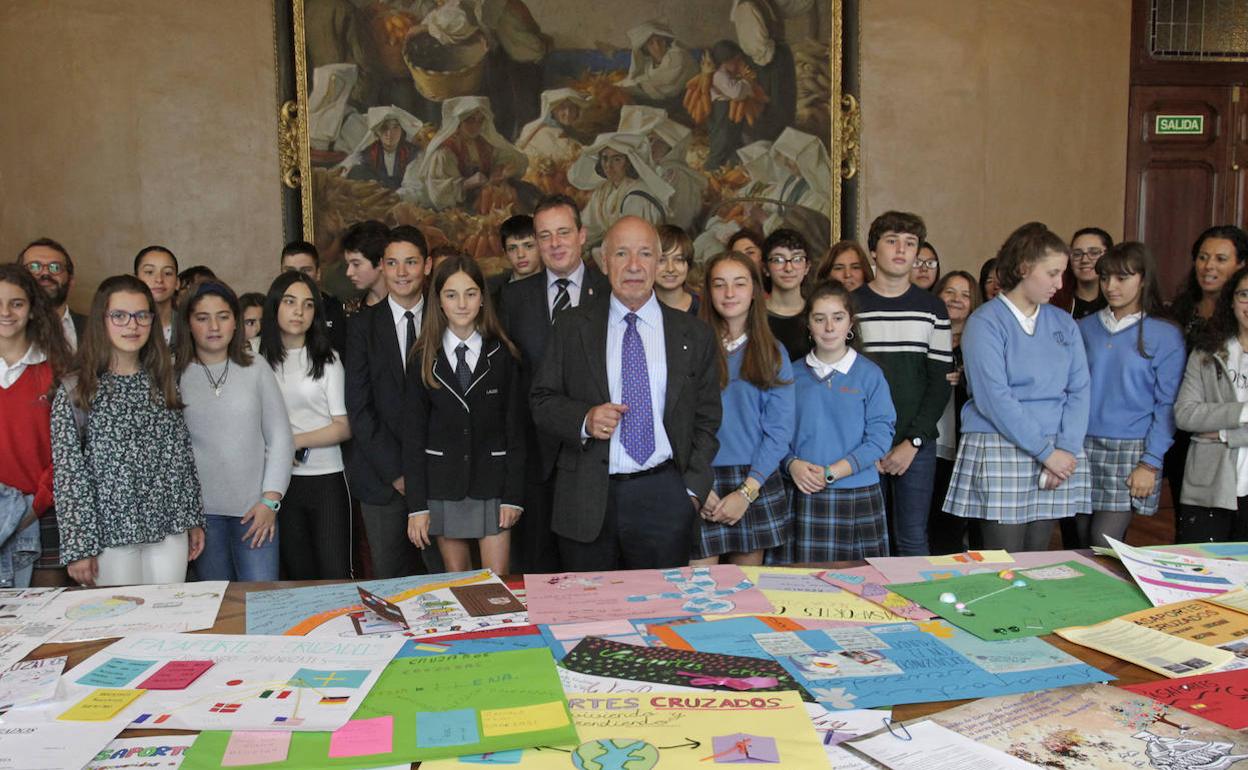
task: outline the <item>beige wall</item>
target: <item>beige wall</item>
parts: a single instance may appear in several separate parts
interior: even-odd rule
[[[264,289],[271,278],[282,242],[279,178],[276,144],[275,71],[272,5],[260,0],[213,0],[207,3],[158,0],[5,0],[0,7],[0,195],[0,259],[10,259],[25,242],[43,234],[61,240],[75,257],[78,278],[71,304],[85,309],[94,286],[105,276],[130,270],[133,254],[147,243],[160,242],[175,250],[183,266],[204,262],[241,289]]]
[[[977,270],[1015,227],[1029,220],[1042,220],[1065,237],[1083,225],[1096,224],[1120,238],[1123,226],[1131,0],[861,0],[861,99],[863,114],[863,176],[858,217],[863,242],[872,217],[892,207],[922,214],[945,266]]]

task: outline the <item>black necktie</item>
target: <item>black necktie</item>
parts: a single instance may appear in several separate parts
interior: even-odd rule
[[[417,338],[417,333],[414,318],[414,313],[409,310],[404,313],[406,321],[406,335],[407,335],[405,347],[405,366],[406,360],[411,354]]]
[[[568,287],[571,282],[565,278],[560,278],[555,281],[557,288],[557,293],[553,304],[551,318],[552,324],[560,312],[568,308],[571,303]]]
[[[472,372],[467,362],[466,357],[468,350],[467,344],[461,342],[456,348],[457,361],[455,371],[456,377],[462,393],[466,393],[471,383],[472,376]]]

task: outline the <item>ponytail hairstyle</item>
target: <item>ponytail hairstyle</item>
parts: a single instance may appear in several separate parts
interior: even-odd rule
[[[839,299],[842,303],[850,317],[851,324],[849,332],[853,336],[847,340],[847,345],[856,351],[861,352],[862,337],[859,325],[857,304],[853,294],[838,279],[830,279],[825,281],[818,283],[808,296],[801,315],[802,322],[809,332],[810,324],[809,318],[817,301],[830,298]]]
[[[481,294],[481,307],[476,320],[476,327],[483,339],[495,339],[502,343],[513,358],[520,359],[520,353],[504,331],[492,305],[492,299],[479,265],[473,258],[458,253],[444,258],[433,271],[432,284],[425,307],[421,333],[416,347],[410,352],[409,365],[414,360],[419,360],[422,380],[429,389],[437,389],[441,387],[433,372],[448,322],[441,305],[440,294],[448,279],[461,271],[470,278]]]
[[[1155,259],[1143,243],[1132,241],[1124,241],[1110,247],[1095,265],[1097,276],[1102,280],[1112,276],[1141,275],[1141,281],[1139,302],[1144,318],[1165,314],[1165,308],[1162,301]],[[1137,333],[1137,350],[1142,357],[1150,360],[1153,356],[1146,351],[1144,343],[1144,319],[1140,320]]]
[[[51,301],[28,270],[22,265],[5,263],[0,265],[0,283],[7,283],[15,286],[24,293],[30,308],[25,332],[28,343],[45,355],[53,374],[53,388],[74,365],[73,356],[62,330],[61,322]]]
[[[303,284],[309,291],[314,305],[314,315],[305,335],[305,348],[308,360],[308,375],[315,380],[323,378],[325,365],[333,362],[335,358],[327,327],[323,302],[319,288],[313,279],[300,271],[287,271],[278,275],[270,285],[263,307],[259,340],[259,351],[271,368],[276,368],[285,361],[286,353],[277,319],[278,309],[288,289],[295,283]],[[245,337],[240,317],[239,332]]]
[[[730,262],[738,264],[747,270],[752,282],[752,295],[746,323],[747,339],[740,373],[741,379],[761,389],[768,389],[789,383],[782,380],[780,374],[783,362],[778,345],[768,323],[761,273],[752,259],[738,251],[720,253],[709,261],[703,280],[703,300],[699,312],[701,319],[709,324],[721,340],[727,337],[727,323],[714,307],[711,290],[716,266]],[[717,354],[716,360],[721,390],[727,387],[729,380],[726,352],[721,344],[716,346]]]
[[[194,284],[178,306],[177,321],[175,325],[174,366],[175,373],[179,378],[198,355],[190,329],[190,319],[204,299],[210,296],[220,297],[231,310],[235,320],[235,330],[227,349],[227,356],[236,365],[245,367],[251,365],[252,357],[247,347],[246,336],[239,300],[229,286],[212,278]]]
[[[108,371],[112,355],[112,346],[106,326],[109,322],[106,317],[111,296],[120,293],[132,293],[144,296],[153,318],[147,341],[139,352],[140,367],[148,375],[153,403],[168,409],[182,409],[184,405],[178,392],[174,376],[172,359],[158,323],[159,317],[154,299],[148,286],[141,280],[131,275],[115,275],[103,281],[94,295],[80,344],[77,386],[74,393],[75,404],[84,412],[88,412],[99,389],[99,377]]]

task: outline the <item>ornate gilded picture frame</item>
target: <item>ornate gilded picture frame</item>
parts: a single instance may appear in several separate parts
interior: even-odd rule
[[[564,192],[581,203],[592,246],[615,217],[629,213],[685,228],[695,244],[696,263],[724,249],[726,239],[742,226],[767,231],[783,226],[801,231],[818,256],[841,234],[842,184],[857,168],[857,104],[842,88],[842,0],[637,0],[625,6],[580,0],[275,0],[289,3],[295,97],[280,107],[282,183],[298,193],[302,235],[321,249],[327,288],[349,294],[337,239],[348,225],[364,218],[420,226],[433,246],[446,242],[477,258],[488,273],[505,267],[496,227],[510,215],[528,212],[541,194]]]

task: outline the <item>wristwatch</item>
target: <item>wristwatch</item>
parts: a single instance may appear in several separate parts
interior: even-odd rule
[[[760,490],[752,490],[748,485],[743,483],[736,491],[742,495],[746,499],[748,503],[752,503],[756,501],[760,493]]]
[[[281,506],[281,501],[275,500],[261,496],[260,502],[261,502],[275,512],[279,511]]]
[[[838,478],[834,471],[834,465],[828,465],[825,469],[824,477],[827,484],[833,484]]]
[[[916,436],[908,439],[909,443],[916,448],[920,448],[923,444],[923,438]]]

